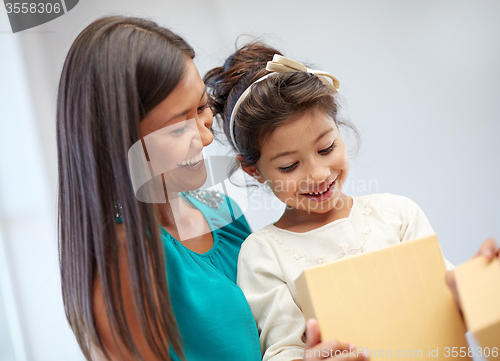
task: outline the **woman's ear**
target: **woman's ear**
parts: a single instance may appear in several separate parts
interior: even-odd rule
[[[249,175],[254,178],[260,183],[265,183],[265,181],[264,177],[263,177],[255,166],[248,166],[244,158],[240,153],[236,157],[237,161],[240,163],[241,167],[245,173],[246,172]]]

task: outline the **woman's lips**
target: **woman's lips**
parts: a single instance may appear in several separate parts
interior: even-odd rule
[[[336,184],[336,178],[328,187],[325,191],[321,192],[319,192],[301,193],[301,195],[312,200],[320,202],[330,198],[333,194],[334,189]],[[314,194],[314,193],[318,193],[319,194]]]
[[[195,164],[191,165],[178,165],[179,168],[184,169],[190,171],[196,171],[203,167],[204,163],[204,159],[203,158]]]
[[[196,156],[191,158],[186,161],[184,161],[179,164],[177,164],[178,167],[186,170],[193,171],[199,170],[204,164],[204,158],[202,153],[201,152]]]

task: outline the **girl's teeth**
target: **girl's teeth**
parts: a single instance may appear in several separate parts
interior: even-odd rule
[[[330,184],[325,191],[321,192],[311,192],[305,194],[316,196],[321,195],[327,192],[333,184],[336,181],[334,181],[331,183]]]

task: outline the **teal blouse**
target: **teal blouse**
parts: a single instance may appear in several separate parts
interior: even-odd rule
[[[235,361],[261,361],[261,356],[258,332],[252,313],[243,293],[236,283],[237,260],[241,245],[251,231],[246,220],[237,204],[228,197],[224,197],[219,209],[214,209],[192,197],[183,194],[184,198],[202,212],[212,231],[214,242],[213,247],[205,253],[199,254],[189,249],[169,234],[164,228],[160,226],[160,235],[162,239],[166,256],[167,278],[171,302],[184,345],[184,353],[188,361]],[[171,349],[172,360],[181,360]]]

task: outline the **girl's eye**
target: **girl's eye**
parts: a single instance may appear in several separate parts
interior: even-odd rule
[[[209,107],[208,99],[205,104],[200,107],[197,108],[198,113],[201,113],[202,112]]]
[[[318,153],[324,155],[329,153],[336,147],[335,140],[329,147],[319,151]]]
[[[279,167],[279,170],[282,172],[289,172],[293,170],[297,167],[298,163],[299,162],[296,162],[289,166],[285,167]]]
[[[171,134],[179,136],[183,134],[184,134],[187,129],[187,125],[184,126],[184,127],[177,129],[171,132]]]

